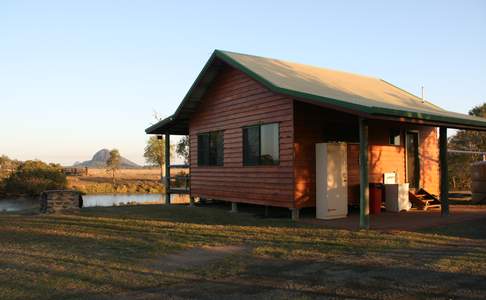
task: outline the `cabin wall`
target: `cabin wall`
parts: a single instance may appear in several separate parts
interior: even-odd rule
[[[297,207],[311,207],[315,206],[316,193],[315,168],[316,163],[315,156],[315,144],[333,140],[338,141],[357,142],[358,138],[358,120],[356,116],[328,109],[321,108],[316,106],[298,101],[294,102],[294,149],[295,159],[294,163],[295,189],[295,199]],[[348,156],[348,168],[354,170],[350,161]]]
[[[329,132],[335,132],[330,136],[335,135],[342,137],[333,139],[348,142],[348,204],[353,205],[359,205],[359,187],[360,183],[359,170],[359,162],[358,125],[356,117],[337,111],[321,108],[308,104],[296,101],[294,107],[294,127],[295,141],[294,145],[295,159],[295,199],[298,207],[304,207],[315,206],[315,143],[329,142]],[[406,182],[405,135],[406,130],[415,130],[419,132],[420,180],[421,186],[433,193],[439,193],[439,166],[437,129],[433,127],[415,126],[402,123],[387,121],[369,121],[369,182],[382,182],[383,172],[396,172],[399,184]],[[400,129],[402,133],[400,146],[389,145],[389,134],[391,129]]]
[[[190,121],[189,127],[190,135],[191,196],[197,197],[291,208],[294,204],[293,155],[293,102],[291,98],[273,93],[243,73],[229,66],[225,66],[214,81],[204,96],[200,105]],[[243,127],[257,124],[279,122],[280,138],[280,164],[276,166],[243,166]],[[224,165],[220,167],[216,166],[209,166],[201,167],[197,165],[197,134],[216,130],[224,130]]]
[[[243,73],[226,65],[213,82],[190,121],[189,128],[190,136],[191,193],[195,197],[209,198],[222,200],[285,207],[308,207],[315,206],[315,144],[330,141],[344,141],[348,143],[348,204],[359,204],[359,167],[358,118],[353,115],[304,103],[272,92]],[[421,185],[433,193],[439,193],[439,170],[437,129],[433,127],[414,126],[402,123],[386,121],[369,121],[369,182],[381,182],[383,173],[395,171],[398,175],[398,183],[406,182],[405,147],[404,134],[406,130],[419,130],[420,146]],[[280,164],[276,166],[243,166],[243,126],[275,122],[280,123]],[[197,134],[216,130],[224,130],[224,165],[198,167],[197,162]],[[402,129],[401,146],[388,145],[389,133],[392,128]]]
[[[421,186],[431,193],[436,194],[440,194],[440,171],[439,148],[438,131],[436,127],[418,127],[420,146],[419,150],[420,162],[420,182]]]

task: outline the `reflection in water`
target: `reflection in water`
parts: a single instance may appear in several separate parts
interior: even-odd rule
[[[25,198],[19,198],[17,199],[1,199],[0,202],[0,212],[9,212],[18,211],[35,208],[39,208],[39,202],[37,199]]]
[[[165,194],[102,194],[98,195],[83,195],[83,207],[101,207],[122,205],[133,204],[158,204],[165,203]],[[189,203],[189,199],[188,195],[179,195],[171,194],[171,203]]]
[[[165,194],[101,194],[97,195],[83,195],[83,207],[101,207],[122,205],[151,204],[160,204],[165,203]],[[40,205],[38,199],[24,198],[17,199],[0,199],[0,212],[11,212],[20,211],[28,209],[39,209]],[[189,203],[189,195],[183,195],[171,194],[171,204]]]

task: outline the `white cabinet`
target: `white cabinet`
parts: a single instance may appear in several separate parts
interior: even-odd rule
[[[318,143],[316,146],[316,218],[321,219],[332,219],[347,217],[348,204],[347,195],[348,190],[347,179],[347,145],[343,143]]]
[[[412,206],[409,200],[409,186],[408,182],[403,184],[385,184],[385,206],[387,211],[395,212],[399,212],[404,210],[406,211],[410,210],[411,206]]]

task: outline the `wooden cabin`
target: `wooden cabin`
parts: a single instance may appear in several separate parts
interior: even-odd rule
[[[216,50],[205,66],[173,115],[146,129],[147,134],[165,135],[168,141],[170,135],[190,135],[190,197],[210,198],[237,203],[248,203],[289,208],[298,213],[299,208],[316,206],[316,143],[345,143],[347,167],[347,204],[361,206],[362,227],[368,226],[368,182],[381,182],[384,173],[395,172],[399,183],[408,182],[411,188],[425,188],[432,193],[441,194],[444,213],[447,213],[447,184],[446,166],[446,128],[454,128],[484,130],[486,125],[485,119],[447,111],[381,79],[279,60]]]

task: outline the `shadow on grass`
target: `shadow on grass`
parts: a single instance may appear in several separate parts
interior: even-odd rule
[[[308,224],[294,223],[287,218],[279,218],[280,212],[270,212],[271,218],[261,218],[262,210],[241,206],[238,214],[229,213],[229,205],[222,204],[196,208],[179,205],[145,205],[124,207],[86,208],[77,213],[62,215],[26,215],[0,214],[0,278],[0,299],[21,298],[30,292],[31,298],[59,298],[63,297],[96,298],[91,296],[128,292],[144,296],[148,287],[154,292],[186,298],[213,299],[219,295],[234,295],[234,299],[255,297],[260,299],[343,297],[366,299],[403,296],[416,297],[441,297],[447,295],[473,299],[486,294],[484,283],[486,259],[484,233],[471,232],[472,228],[486,228],[486,219],[451,225],[419,233],[411,232],[382,233],[377,231],[355,231],[328,229]],[[175,250],[215,244],[234,245],[248,245],[252,252],[196,269],[183,269],[173,272],[158,269],[146,261],[163,259],[166,254]],[[2,295],[10,290],[13,294]],[[12,282],[21,282],[17,287]]]
[[[486,294],[486,288],[482,283],[486,278],[482,275],[474,275],[458,272],[456,273],[397,266],[389,266],[385,268],[380,266],[355,263],[320,261],[322,262],[300,260],[286,261],[271,259],[253,259],[249,258],[243,259],[247,262],[245,269],[230,276],[217,276],[214,269],[219,263],[208,266],[205,272],[194,277],[187,274],[170,274],[171,278],[180,283],[145,289],[138,289],[119,295],[114,295],[120,299],[158,299],[167,297],[177,299],[214,299],[223,296],[227,299],[356,299],[386,299],[409,298],[437,299],[448,298],[479,299]],[[93,298],[100,299],[112,299],[113,295],[98,295]]]
[[[299,224],[291,221],[289,209],[272,207],[268,211],[269,215],[265,218],[265,208],[261,206],[249,205],[242,204],[238,205],[239,213],[230,213],[230,203],[220,203],[202,205],[192,208],[184,204],[162,205],[156,204],[119,207],[107,207],[83,208],[80,213],[82,215],[104,217],[112,217],[132,219],[157,220],[181,223],[187,223],[205,225],[227,225],[250,226],[274,226],[278,227],[285,226],[299,226]]]
[[[431,234],[439,234],[437,235],[456,237],[474,239],[479,239],[486,240],[486,218],[481,219],[461,222],[461,223],[450,224],[443,226],[436,227],[419,230],[419,232]]]

